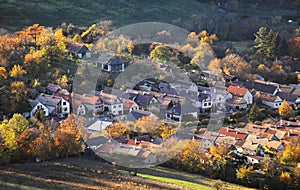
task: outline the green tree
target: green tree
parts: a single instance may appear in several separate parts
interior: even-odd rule
[[[255,45],[254,47],[262,54],[266,57],[272,59],[277,58],[281,55],[286,53],[286,44],[285,40],[282,40],[278,32],[273,32],[273,30],[265,27],[261,27],[257,33],[255,35],[255,39],[254,41]]]
[[[281,105],[278,109],[279,115],[282,117],[286,119],[290,117],[291,115],[292,117],[293,112],[293,108],[284,100]]]
[[[263,119],[262,117],[262,113],[261,113],[259,108],[255,102],[251,107],[249,112],[248,121],[253,123],[253,122],[257,121],[261,121]]]
[[[157,46],[151,51],[150,56],[152,59],[156,59],[160,60],[167,61],[171,59],[172,56],[173,58],[173,53],[171,52],[170,47],[169,47],[166,45],[159,45]]]
[[[237,178],[242,180],[247,183],[250,184],[255,180],[255,172],[253,167],[251,166],[248,167],[245,165],[240,168],[236,170],[236,174]]]
[[[8,125],[9,127],[13,129],[16,135],[17,136],[18,136],[24,132],[22,131],[25,131],[28,127],[29,129],[29,124],[28,120],[24,118],[21,114],[16,114],[18,113],[14,114],[12,118],[9,120]]]
[[[23,113],[29,111],[30,111],[31,108],[27,97],[27,92],[25,84],[22,82],[19,81],[11,83],[10,88],[11,93],[10,96],[10,102],[11,106],[10,109],[12,113]]]

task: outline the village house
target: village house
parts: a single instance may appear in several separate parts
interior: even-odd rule
[[[85,116],[87,113],[87,108],[82,102],[77,100],[73,100],[72,105],[73,114],[74,113],[77,115]]]
[[[228,109],[237,110],[246,110],[248,106],[247,107],[247,102],[241,97],[233,96],[233,97],[226,100],[226,106]]]
[[[66,115],[70,114],[70,103],[61,97],[52,95],[47,95],[42,93],[38,96],[37,101],[41,103],[42,105],[46,106],[49,110],[49,112],[47,113],[56,115],[59,114]]]
[[[53,84],[49,83],[46,88],[46,93],[52,95],[59,92],[62,88],[58,85]]]
[[[70,56],[75,57],[80,59],[85,58],[91,58],[91,54],[89,49],[83,44],[72,42],[67,45],[67,49],[69,53]]]
[[[124,63],[119,57],[108,54],[101,54],[98,58],[96,62],[96,66],[99,67],[101,67],[102,70],[108,72],[123,72],[125,68],[125,64]]]
[[[166,119],[168,119],[173,120],[178,122],[187,121],[184,117],[190,117],[188,116],[192,117],[188,119],[192,119],[191,118],[197,119],[198,117],[198,109],[194,106],[190,104],[185,104],[187,105],[176,106],[168,108],[166,112]]]
[[[73,103],[75,104],[73,110],[75,107],[75,112],[83,113],[78,115],[93,115],[93,116],[98,115],[104,111],[104,108],[103,103],[99,96],[96,96],[88,94],[82,94],[84,95],[78,94],[73,94]],[[82,111],[85,109],[85,114]],[[80,110],[77,109],[79,108]]]
[[[212,106],[212,99],[210,94],[206,93],[203,93],[203,92],[197,97],[199,98],[197,102],[196,100],[195,107],[200,108],[201,113],[202,112],[205,112],[209,110]]]
[[[249,90],[247,88],[243,87],[235,86],[232,85],[230,86],[226,89],[228,93],[226,99],[229,100],[227,99],[232,99],[233,97],[237,97],[241,98],[246,101],[247,105],[249,106],[253,104],[253,97]]]
[[[114,122],[114,120],[105,118],[106,119],[102,119],[98,118],[90,122],[86,125],[87,131],[92,133],[95,132],[100,132],[104,130],[110,125]]]
[[[111,94],[107,94],[102,92],[99,96],[102,101],[103,101],[104,107],[104,111],[108,111],[114,115],[123,115],[124,113],[123,104],[120,98],[117,96]]]
[[[37,100],[29,100],[29,102],[31,106],[30,117],[34,116],[34,115],[38,110],[42,110],[44,115],[47,116],[49,116],[49,108],[41,103]]]
[[[294,94],[287,93],[283,92],[278,92],[275,94],[281,98],[281,99],[286,101],[289,105],[293,106],[293,108],[295,108],[300,105],[300,97],[298,95]]]
[[[275,85],[273,84],[267,83],[263,81],[255,80],[257,81],[247,81],[243,83],[243,86],[247,88],[247,89],[251,91],[254,90],[256,91],[270,94],[275,95],[278,93],[276,92],[281,92],[281,88],[280,90],[279,85]]]
[[[260,92],[255,91],[253,92],[254,96],[253,94],[255,100],[258,101],[259,101],[263,104],[275,109],[280,107],[281,103],[282,105],[282,100],[279,96],[271,94]]]

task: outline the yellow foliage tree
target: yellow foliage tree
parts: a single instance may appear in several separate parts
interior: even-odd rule
[[[22,66],[18,65],[14,65],[14,66],[10,72],[10,76],[15,78],[19,78],[23,76],[21,75],[27,74],[26,70],[23,69]]]
[[[278,109],[279,115],[284,118],[288,118],[288,117],[292,116],[293,112],[293,108],[284,100],[281,105]]]
[[[0,83],[3,79],[4,81],[7,77],[7,72],[5,67],[0,67]]]

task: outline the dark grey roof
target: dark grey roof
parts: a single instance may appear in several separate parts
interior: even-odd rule
[[[59,85],[57,85],[49,83],[46,88],[49,92],[55,93],[59,91],[61,88]]]
[[[244,82],[243,86],[244,86],[250,90],[255,89],[257,91],[263,92],[271,94],[273,94],[277,88],[277,86],[269,84],[262,83],[258,82],[247,81],[245,82]]]
[[[56,107],[61,100],[63,98],[56,96],[52,95],[40,94],[37,100],[42,104],[46,106]]]
[[[198,112],[198,109],[194,106],[190,104],[185,104],[187,105],[177,106],[171,108],[169,109],[173,109],[175,111],[174,115],[175,114],[181,115],[195,112]]]
[[[169,87],[165,87],[160,89],[160,93],[170,95],[174,95],[178,96],[178,95],[177,91],[173,88]]]
[[[117,96],[120,98],[125,98],[130,99],[130,95],[124,91],[120,91],[120,90],[109,87],[104,87],[104,89],[102,91],[103,93],[110,94]]]
[[[107,140],[104,138],[106,137],[100,136],[99,137],[91,138],[86,141],[86,143],[89,147],[94,146],[98,146],[102,144],[106,143]]]
[[[39,102],[40,101],[34,100],[29,100],[29,102],[32,108],[34,108]]]
[[[147,106],[149,105],[151,101],[154,96],[151,94],[143,94],[145,95],[141,94],[137,94],[135,98],[134,99],[135,102],[140,106]]]
[[[130,111],[132,112],[128,113],[127,118],[127,120],[135,122],[136,121],[141,118],[146,116],[150,116],[151,114],[151,112],[144,111],[140,110],[136,110],[134,111]]]
[[[202,103],[203,99],[205,101],[211,100],[211,95],[209,94],[203,93],[199,93],[201,94],[197,97],[199,97],[199,101],[201,101]]]
[[[80,53],[85,53],[89,51],[89,49],[83,44],[71,42],[71,43],[68,44],[67,48],[70,53],[77,53],[75,54]]]
[[[275,94],[278,96],[283,100],[294,102],[296,101],[299,96],[295,94],[292,94],[284,92],[279,92]]]

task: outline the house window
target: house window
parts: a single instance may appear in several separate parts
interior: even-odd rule
[[[118,105],[119,109],[121,106],[122,105]]]
[[[209,102],[208,105],[211,106],[211,102]]]
[[[116,108],[116,106],[113,106],[113,108]]]
[[[275,105],[276,106],[278,106],[277,102]]]
[[[64,108],[64,111],[67,111],[67,108]]]
[[[63,105],[66,105],[66,102],[63,102]]]
[[[204,103],[204,106],[207,106],[207,103]]]
[[[221,99],[223,98],[219,97],[219,101],[223,100]]]

